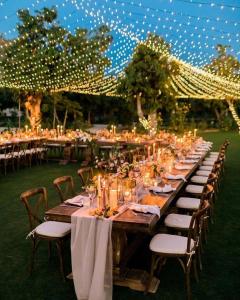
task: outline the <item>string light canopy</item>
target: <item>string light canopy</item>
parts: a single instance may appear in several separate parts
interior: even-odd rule
[[[134,48],[140,43],[144,43],[149,32],[160,35],[171,45],[172,51],[171,59],[175,60],[180,64],[180,74],[171,78],[171,84],[178,98],[216,99],[223,100],[227,98],[240,99],[240,93],[239,74],[233,72],[224,78],[211,73],[211,69],[205,69],[215,54],[215,48],[217,44],[225,44],[233,46],[227,51],[239,59],[240,55],[240,6],[235,5],[235,1],[218,0],[214,2],[205,0],[177,0],[159,1],[143,0],[139,1],[135,0],[65,0],[61,1],[53,0],[34,0],[30,1],[26,0],[29,5],[28,9],[31,13],[45,6],[50,7],[55,6],[59,13],[59,22],[67,31],[72,32],[85,27],[91,31],[104,24],[108,26],[113,37],[113,43],[105,54],[112,64],[105,68],[104,76],[83,76],[81,68],[77,70],[70,64],[63,64],[64,72],[57,72],[46,83],[39,74],[37,65],[31,71],[31,78],[15,81],[13,75],[12,80],[5,80],[0,74],[0,86],[29,90],[34,88],[53,92],[62,91],[71,91],[89,94],[97,94],[116,95],[117,79],[123,75],[123,71],[131,59]],[[19,40],[16,31],[16,12],[9,8],[10,0],[0,0],[0,28],[6,28],[0,43],[0,56],[3,57],[5,48]],[[12,75],[26,63],[23,52],[22,58]],[[32,83],[38,77],[38,87]],[[5,7],[8,7],[7,14],[3,13]],[[21,51],[21,47],[15,51]],[[87,54],[91,57],[91,51]],[[38,64],[44,64],[40,60]]]

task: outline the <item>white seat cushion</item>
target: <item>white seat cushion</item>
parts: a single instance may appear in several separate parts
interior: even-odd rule
[[[204,176],[208,177],[211,173],[211,171],[207,170],[198,170],[197,172],[196,170],[196,175],[200,176]]]
[[[186,254],[187,250],[187,237],[175,235],[165,234],[156,234],[152,239],[149,246],[151,251],[168,254]],[[194,242],[195,241],[191,240],[191,250],[194,246]]]
[[[192,217],[188,215],[178,214],[171,213],[173,214],[169,214],[165,219],[164,222],[166,226],[176,228],[188,229],[190,226],[191,219]]]
[[[213,161],[203,161],[202,165],[209,166],[213,166],[215,162]]]
[[[203,161],[215,162],[217,160],[214,158],[207,158]]]
[[[181,197],[177,200],[176,205],[176,207],[186,209],[192,210],[196,210],[200,207],[200,203],[202,201],[198,198],[186,197]]]
[[[209,157],[216,158],[220,155],[218,154],[210,154]]]
[[[203,192],[204,186],[200,185],[194,185],[188,184],[190,185],[187,185],[185,190],[187,193],[200,194]]]
[[[206,184],[208,179],[208,177],[204,176],[192,176],[190,180],[191,182],[201,184]]]
[[[199,170],[209,171],[212,171],[213,167],[214,166],[201,166],[200,165]]]
[[[36,227],[35,231],[37,234],[46,236],[50,237],[54,237],[58,238],[66,236],[71,230],[71,224],[62,222],[51,221],[47,221],[43,223],[42,223]]]

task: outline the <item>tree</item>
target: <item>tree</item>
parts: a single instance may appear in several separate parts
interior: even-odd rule
[[[136,101],[137,111],[140,121],[144,120],[145,124],[146,122],[145,115],[147,114],[150,121],[150,127],[154,127],[156,130],[157,120],[157,110],[161,108],[165,104],[171,102],[174,97],[174,92],[170,84],[171,75],[178,73],[179,69],[177,62],[173,60],[170,55],[170,47],[164,40],[164,39],[156,35],[150,34],[145,42],[138,44],[134,51],[132,60],[124,71],[124,76],[119,79],[118,92],[128,100],[132,101]]]
[[[232,80],[237,81],[239,82],[240,78],[240,63],[236,57],[227,53],[227,50],[231,48],[232,47],[228,46],[219,44],[216,47],[217,52],[217,56],[213,58],[211,62],[207,65],[205,66],[205,70],[209,71],[214,74],[220,76],[220,77],[229,78]],[[222,101],[214,101],[210,102],[206,102],[206,105],[211,107],[215,114],[218,124],[222,124],[221,123],[228,112],[228,106],[226,102]]]
[[[0,66],[3,71],[3,81],[6,86],[19,88],[27,92],[25,105],[31,126],[34,128],[41,122],[41,105],[44,93],[52,91],[56,91],[69,86],[77,86],[86,85],[88,81],[100,76],[104,76],[104,68],[110,64],[110,60],[103,55],[108,48],[112,40],[108,27],[103,25],[92,31],[85,29],[76,29],[74,34],[61,27],[57,22],[57,13],[56,9],[43,8],[34,15],[31,15],[28,10],[19,10],[18,13],[19,22],[17,26],[18,36],[15,40],[9,42],[5,48],[4,55],[1,56]]]

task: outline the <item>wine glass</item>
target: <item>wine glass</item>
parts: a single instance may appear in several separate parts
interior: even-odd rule
[[[94,200],[96,199],[97,191],[96,187],[93,185],[88,186],[86,187],[86,191],[88,194],[88,196],[90,201],[89,206],[92,207],[94,206]]]

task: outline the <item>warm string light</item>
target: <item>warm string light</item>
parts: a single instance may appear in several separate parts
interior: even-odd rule
[[[235,121],[238,127],[239,133],[240,135],[240,119],[237,113],[233,103],[231,100],[227,100],[229,107],[229,109],[233,117],[233,118]]]
[[[137,44],[143,42],[148,32],[161,32],[167,41],[171,43],[174,57],[180,61],[182,57],[187,56],[188,62],[195,66],[201,67],[209,62],[209,58],[214,57],[210,52],[219,40],[225,42],[231,43],[233,35],[237,43],[239,40],[239,32],[232,32],[219,29],[217,25],[221,22],[228,27],[237,28],[240,23],[233,20],[228,20],[218,17],[214,17],[210,18],[205,16],[198,17],[169,9],[152,8],[147,5],[143,5],[144,1],[139,1],[101,0],[97,1],[89,0],[64,0],[59,4],[55,6],[59,9],[70,5],[74,6],[72,11],[66,13],[61,23],[66,24],[66,28],[71,32],[71,28],[77,27],[87,21],[90,31],[104,23],[108,25],[115,38],[114,43],[106,53],[112,62],[112,66],[106,68],[104,76],[97,77],[92,76],[82,77],[82,69],[76,70],[72,65],[64,64],[64,69],[66,74],[70,73],[71,77],[64,76],[59,72],[54,73],[54,80],[49,80],[46,84],[46,89],[54,91],[63,90],[72,90],[84,93],[95,94],[99,94],[104,93],[114,95],[116,88],[116,78],[122,75],[122,71],[127,64],[131,60],[132,51]],[[185,68],[183,63],[181,66],[181,76],[177,78],[173,78],[172,83],[173,90],[178,91],[178,97],[204,97],[208,98],[216,96],[221,99],[226,95],[239,99],[238,85],[228,92],[224,86],[240,79],[231,75],[223,82],[206,74],[202,75],[199,69],[197,69],[197,76],[190,78],[195,71],[194,67]],[[2,81],[0,85],[24,89],[34,89],[34,81],[30,78],[24,78],[20,78],[21,84],[17,84],[14,79],[11,81]],[[41,60],[39,64],[33,67],[33,76],[39,80],[39,88],[41,88],[43,76],[38,75],[38,70],[41,66]],[[21,64],[25,64],[23,52],[23,59],[20,64],[15,66],[15,74],[18,75],[21,69]],[[35,9],[39,8],[40,0],[32,2],[32,7]],[[218,7],[214,2],[211,8]],[[10,15],[3,19],[6,20],[10,19]],[[91,51],[86,57],[91,56]],[[47,6],[47,1],[43,4]],[[224,4],[224,8],[229,7]],[[127,23],[130,19],[132,23]],[[58,42],[55,38],[53,42]],[[188,0],[184,3],[190,3]],[[217,88],[220,83],[220,89]],[[13,39],[10,43],[14,43]]]

